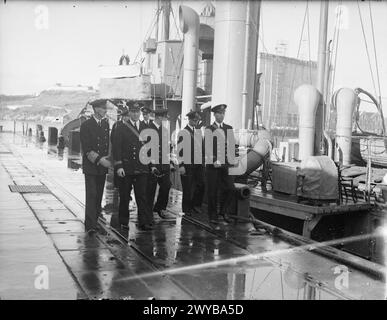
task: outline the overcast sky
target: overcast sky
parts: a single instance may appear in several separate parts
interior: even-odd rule
[[[133,59],[136,55],[148,30],[157,8],[157,1],[135,1],[97,1],[87,2],[57,1],[39,2],[8,1],[0,3],[0,93],[13,94],[36,93],[59,82],[64,84],[75,85],[79,84],[96,86],[98,82],[98,65],[116,65],[123,50]],[[374,93],[356,1],[342,1],[346,8],[344,27],[340,32],[340,39],[335,83],[337,87],[361,87]],[[260,36],[259,51],[274,53],[279,40],[287,43],[287,56],[296,57],[306,5],[307,1],[262,1]],[[387,1],[379,2],[372,1],[372,7],[382,95],[387,97]],[[320,2],[316,1],[309,1],[310,14],[309,18],[311,59],[315,60],[317,56],[319,13]],[[363,16],[372,63],[375,67],[368,2],[359,3]],[[177,19],[177,9],[180,4],[188,5],[200,12],[205,5],[206,1],[171,1]],[[332,38],[335,21],[335,9],[340,1],[330,1],[328,39]],[[305,27],[301,57],[307,59],[309,54],[307,28]],[[171,29],[171,38],[177,37],[177,31],[173,23]],[[41,18],[47,8],[48,19]]]

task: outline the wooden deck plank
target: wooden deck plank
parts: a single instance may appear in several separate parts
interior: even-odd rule
[[[338,205],[334,203],[324,206],[315,206],[297,203],[297,198],[294,196],[288,196],[283,194],[275,193],[270,191],[264,192],[256,188],[252,190],[250,201],[250,207],[265,211],[292,217],[303,220],[310,220],[315,215],[324,215],[343,214],[358,211],[369,210],[372,206],[372,205],[361,200],[357,203],[351,202],[344,204]]]

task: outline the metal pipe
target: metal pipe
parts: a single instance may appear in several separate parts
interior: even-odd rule
[[[160,0],[157,0],[157,16],[156,21],[155,36],[156,42],[159,41],[159,22],[160,6]]]
[[[366,186],[367,198],[367,202],[370,203],[371,193],[371,186],[372,168],[371,147],[371,140],[370,136],[367,140],[367,162],[366,181],[367,185]]]
[[[327,131],[325,129],[323,133],[326,140],[328,144],[328,157],[333,160],[333,144],[331,139]]]
[[[170,0],[162,0],[163,2],[163,27],[162,40],[165,41],[169,40],[170,28]]]
[[[335,92],[336,100],[337,117],[336,130],[336,140],[335,161],[339,161],[339,154],[342,154],[342,161],[343,165],[349,165],[351,162],[351,154],[352,132],[352,123],[353,113],[355,109],[358,99],[358,97],[354,90],[347,88],[342,88]]]
[[[247,0],[246,10],[246,14],[245,47],[244,64],[243,73],[243,78],[242,101],[242,124],[241,128],[243,129],[247,129],[246,126],[246,118],[247,98],[248,91],[247,87],[248,77],[247,77],[249,65],[248,57],[250,48],[250,44],[249,39],[250,32],[251,18],[250,19],[251,11],[251,1]]]
[[[324,122],[323,116],[324,100],[323,101],[324,93],[325,73],[327,50],[327,33],[328,15],[329,1],[322,0],[320,7],[320,16],[319,39],[318,53],[317,72],[317,76],[316,87],[320,94],[320,100],[316,111],[315,126],[315,138],[314,155],[321,155],[322,142],[322,138]]]
[[[199,39],[199,31],[200,23],[199,16],[192,8],[185,6],[179,6],[179,16],[180,28],[184,35],[184,71],[183,84],[181,120],[182,122],[182,127],[184,127],[186,123],[185,116],[190,110],[196,110],[196,104],[197,74]]]
[[[270,154],[271,150],[271,145],[269,141],[265,139],[259,139],[255,144],[253,148],[242,157],[240,158],[236,167],[229,167],[229,175],[238,175],[249,174],[261,166],[265,158]]]
[[[313,86],[305,84],[297,88],[294,94],[294,100],[299,110],[299,154],[298,159],[303,160],[308,157],[314,155],[314,146],[315,124],[315,120],[317,107],[320,100],[321,96],[318,90]]]
[[[331,49],[332,41],[331,39],[328,43],[327,48],[327,54],[325,71],[324,92],[324,99],[326,103],[326,106],[324,110],[324,114],[323,119],[324,119],[324,123],[323,132],[326,128],[326,126],[327,122],[329,126],[330,121],[330,95],[329,88],[331,76]]]

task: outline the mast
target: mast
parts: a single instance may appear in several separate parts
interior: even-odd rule
[[[159,24],[160,8],[160,0],[157,0],[157,11],[156,15],[157,13],[156,21],[155,36],[156,42],[159,41]]]
[[[247,119],[252,115],[248,115],[246,111],[250,109],[254,111],[256,102],[254,99],[250,102],[253,104],[251,109],[248,105],[248,93],[249,72],[249,68],[254,67],[254,84],[256,80],[256,69],[258,46],[259,25],[259,21],[260,9],[261,1],[256,1],[259,2],[254,4],[257,6],[257,17],[255,17],[258,22],[256,26],[256,30],[253,29],[252,24],[253,23],[251,15],[252,15],[254,11],[253,4],[250,2],[253,0],[247,0],[246,11],[246,18],[245,41],[245,51],[243,71],[242,103],[242,129],[251,129],[248,124]],[[251,59],[249,59],[250,55],[255,56],[255,63],[253,67],[249,63]],[[255,41],[256,46],[252,48],[250,38],[251,36],[255,37]]]
[[[322,0],[320,6],[320,15],[319,38],[318,53],[317,70],[316,89],[320,92],[321,96],[320,102],[317,108],[316,116],[315,121],[315,147],[314,154],[319,155],[323,154],[323,145],[322,141],[323,137],[324,119],[323,120],[324,100],[324,94],[325,76],[327,53],[327,35],[328,15],[329,1]]]
[[[163,22],[162,39],[160,40],[164,41],[169,40],[170,28],[170,15],[171,5],[170,0],[162,0],[163,4],[162,3],[163,18]]]

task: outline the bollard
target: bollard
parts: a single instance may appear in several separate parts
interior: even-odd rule
[[[36,126],[36,138],[39,138],[40,136],[40,132],[44,130],[43,129],[42,125],[38,124]]]
[[[55,145],[57,144],[58,136],[58,129],[55,127],[49,127],[48,130],[48,144],[51,145]]]
[[[58,141],[58,142],[57,146],[58,150],[63,150],[65,147],[65,140],[63,136],[59,136]]]
[[[69,134],[69,152],[73,154],[79,154],[80,152],[80,131],[76,130],[72,130]]]
[[[246,185],[238,183],[234,183],[235,190],[234,190],[236,201],[236,215],[242,217],[248,218],[249,216],[250,202],[249,198],[251,193],[250,188]]]
[[[40,131],[39,141],[40,143],[44,143],[46,140],[45,135],[44,137],[44,132],[42,131]]]
[[[251,191],[248,185],[243,184],[239,183],[234,183],[234,189],[232,203],[230,207],[232,208],[231,214],[228,214],[228,218],[235,219],[235,223],[234,227],[238,230],[242,232],[248,232],[246,233],[254,232],[255,228],[253,224],[249,221],[250,213],[250,199]]]

